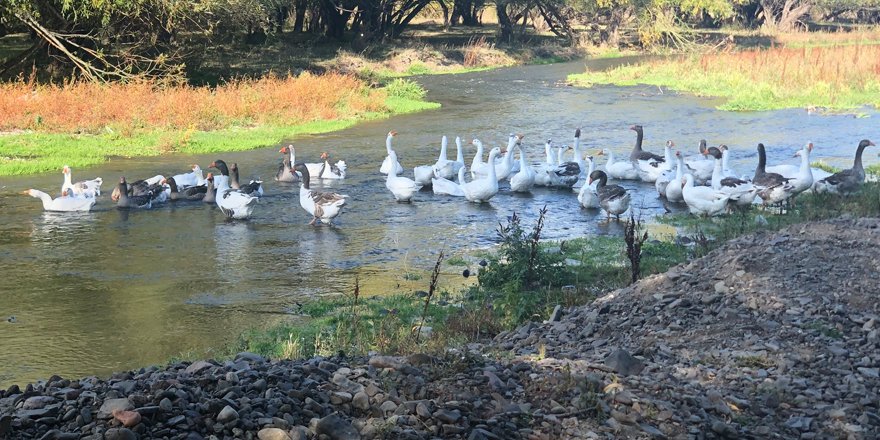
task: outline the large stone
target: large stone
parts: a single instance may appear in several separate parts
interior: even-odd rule
[[[114,418],[120,422],[124,427],[130,428],[135,426],[141,422],[142,418],[139,412],[133,411],[126,411],[114,410],[112,414]]]
[[[106,399],[98,410],[97,417],[100,419],[108,419],[112,417],[114,411],[128,411],[135,408],[128,398],[116,398],[114,399]]]
[[[126,428],[111,428],[106,431],[104,435],[104,440],[137,440],[137,435],[132,431]]]
[[[365,411],[369,409],[370,405],[369,398],[365,392],[362,391],[355,394],[352,399],[352,406],[358,409]]]
[[[260,440],[291,440],[291,438],[284,430],[277,428],[265,428],[258,431],[257,435]]]
[[[323,418],[318,421],[315,430],[318,435],[322,434],[327,436],[332,440],[360,440],[361,437],[358,431],[352,424],[341,417],[336,412]]]
[[[23,403],[21,409],[41,409],[45,407],[45,406],[54,402],[55,398],[48,396],[33,396],[26,399]]]
[[[227,423],[232,422],[238,419],[239,415],[237,411],[230,406],[226,405],[219,413],[216,418],[217,422],[222,423]]]
[[[617,373],[625,376],[634,375],[638,375],[645,367],[644,363],[630,354],[626,350],[618,349],[611,353],[605,360],[605,364],[613,369]]]
[[[189,365],[184,371],[189,374],[196,374],[205,370],[213,366],[214,365],[206,361],[197,361]]]

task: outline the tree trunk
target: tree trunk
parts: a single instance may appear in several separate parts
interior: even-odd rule
[[[295,4],[295,18],[293,28],[293,33],[302,33],[304,29],[304,24],[307,8],[307,0],[297,0]]]
[[[500,30],[499,41],[503,43],[510,43],[512,39],[513,29],[513,25],[507,12],[507,4],[500,2],[496,2],[496,9]]]

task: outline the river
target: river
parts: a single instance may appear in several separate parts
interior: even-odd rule
[[[545,231],[547,239],[589,234],[620,234],[619,224],[600,224],[603,214],[580,209],[573,193],[538,189],[531,195],[498,194],[489,204],[479,205],[422,191],[413,204],[395,204],[377,169],[384,155],[384,134],[393,129],[399,132],[394,145],[405,167],[435,162],[441,135],[477,137],[490,146],[505,144],[508,132],[524,133],[524,144],[534,163],[540,160],[546,138],[570,144],[575,127],[583,127],[583,142],[590,150],[607,146],[626,156],[636,137],[627,127],[637,122],[645,126],[646,149],[660,153],[667,138],[692,155],[700,138],[732,146],[732,164],[744,174],[754,169],[757,141],[768,145],[770,163],[798,163],[790,154],[809,140],[816,145],[813,156],[834,165],[848,168],[859,139],[877,137],[875,111],[869,109],[867,118],[813,115],[803,110],[733,113],[714,110],[717,100],[681,95],[653,87],[599,87],[581,90],[564,84],[566,74],[627,62],[620,59],[509,68],[486,72],[418,78],[443,109],[364,123],[343,131],[294,139],[299,158],[314,161],[322,150],[347,161],[349,178],[324,186],[350,195],[350,203],[335,228],[306,226],[310,218],[298,205],[298,187],[271,181],[281,156],[276,147],[238,153],[114,160],[103,165],[73,171],[76,180],[102,176],[105,192],[91,214],[43,214],[39,201],[18,194],[29,187],[57,192],[63,179],[60,172],[0,180],[0,275],[0,386],[20,384],[57,374],[67,377],[97,375],[164,362],[173,356],[211,356],[212,350],[235,341],[239,332],[288,318],[299,300],[349,291],[358,275],[367,295],[407,291],[428,282],[406,274],[430,268],[440,248],[454,255],[494,244],[496,224],[517,211],[529,225],[542,205],[549,208]],[[120,175],[133,179],[184,172],[190,163],[206,165],[219,158],[238,163],[244,177],[262,176],[267,190],[250,222],[227,222],[217,210],[199,203],[168,205],[147,211],[118,212],[108,198]],[[633,203],[646,218],[665,212],[651,185],[628,182],[623,185],[635,191]],[[443,273],[447,283],[457,282],[455,269]],[[876,151],[868,150],[865,163],[877,163]],[[468,164],[475,149],[467,145]]]

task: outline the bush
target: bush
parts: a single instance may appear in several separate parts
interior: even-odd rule
[[[385,89],[389,97],[401,98],[415,100],[422,100],[425,96],[427,92],[421,85],[414,81],[398,78],[386,85]]]

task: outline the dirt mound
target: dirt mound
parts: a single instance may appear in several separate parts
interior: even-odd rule
[[[589,305],[565,310],[560,320],[539,325],[531,324],[495,338],[502,349],[513,349],[518,356],[541,356],[580,374],[592,373],[605,392],[598,392],[596,416],[607,417],[600,429],[626,436],[645,435],[678,438],[877,438],[880,434],[877,391],[880,386],[880,331],[877,324],[880,287],[880,219],[843,219],[792,226],[778,233],[762,233],[733,240],[704,257],[610,294]],[[609,373],[622,371],[634,374],[622,378]]]

